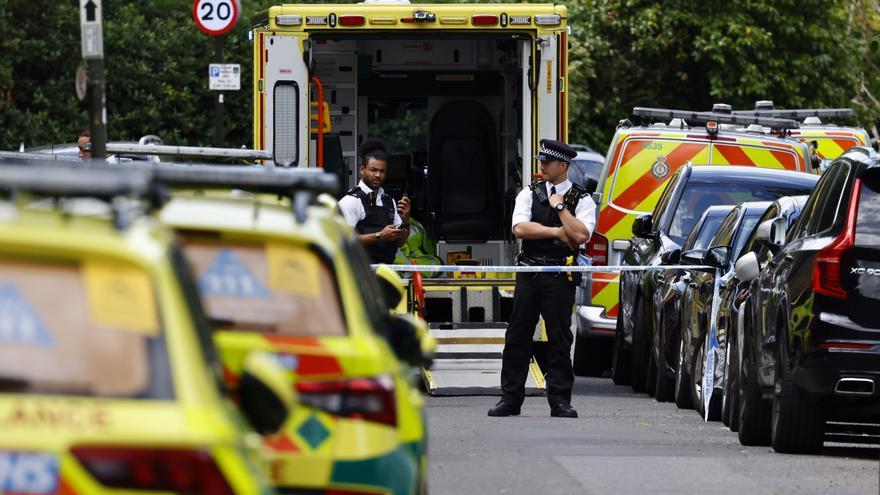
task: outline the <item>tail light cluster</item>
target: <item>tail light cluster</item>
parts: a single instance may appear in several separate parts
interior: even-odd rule
[[[841,278],[841,257],[843,253],[854,245],[855,227],[862,179],[855,179],[850,199],[845,225],[840,235],[827,246],[818,252],[814,261],[812,281],[812,290],[816,293],[839,299],[847,299],[847,294],[840,284]]]
[[[298,382],[297,386],[300,402],[338,416],[375,422],[392,426],[397,426],[396,402],[393,379],[387,375],[374,378],[359,378],[347,380],[318,382]]]
[[[606,266],[608,262],[609,246],[608,240],[604,235],[597,233],[593,233],[587,245],[587,253],[592,258],[594,266]]]
[[[72,448],[72,453],[84,467],[98,482],[106,487],[129,490],[143,490],[172,492],[183,495],[194,494],[231,494],[234,493],[209,453],[198,450],[174,449],[129,448],[82,446]]]

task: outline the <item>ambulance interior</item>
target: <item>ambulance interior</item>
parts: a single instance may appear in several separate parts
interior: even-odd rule
[[[438,255],[446,262],[446,253],[464,250],[483,264],[498,264],[512,257],[509,220],[514,197],[523,185],[523,122],[531,122],[531,115],[523,115],[524,94],[531,106],[531,101],[524,51],[530,60],[531,40],[522,35],[462,37],[447,33],[436,39],[394,37],[388,34],[352,37],[348,39],[312,37],[310,54],[314,74],[323,86],[324,100],[329,106],[331,130],[324,139],[324,167],[338,174],[345,188],[357,185],[357,151],[359,144],[371,139],[382,139],[390,155],[385,189],[397,200],[405,194],[412,198],[412,216],[424,224],[438,245]],[[313,132],[310,156],[314,157],[317,138]],[[312,101],[316,101],[316,89],[311,87]],[[531,167],[530,156],[524,162]]]

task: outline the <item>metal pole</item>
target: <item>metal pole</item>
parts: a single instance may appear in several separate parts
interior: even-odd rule
[[[91,149],[92,157],[96,159],[106,159],[106,145],[107,139],[106,126],[107,120],[106,109],[104,69],[103,58],[87,60],[87,91]]]
[[[215,102],[214,135],[215,135],[214,143],[216,147],[223,147],[225,139],[224,121],[224,96],[222,91],[217,91],[217,96]],[[218,64],[223,64],[223,54],[225,43],[225,35],[214,36],[215,42],[215,47],[214,62]]]

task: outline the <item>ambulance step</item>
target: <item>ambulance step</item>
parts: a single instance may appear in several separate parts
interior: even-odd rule
[[[429,331],[437,341],[432,370],[422,370],[422,377],[429,394],[435,396],[475,395],[501,395],[500,380],[506,323],[467,323],[437,324],[430,324]],[[526,386],[526,395],[543,395],[545,388],[544,377],[536,361],[532,359],[530,363]]]

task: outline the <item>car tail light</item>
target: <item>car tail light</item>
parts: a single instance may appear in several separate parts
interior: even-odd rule
[[[493,26],[498,24],[498,16],[493,14],[478,14],[472,16],[472,25],[477,26]]]
[[[356,15],[353,14],[349,15],[339,15],[338,22],[340,26],[361,26],[365,24],[366,20],[365,15]]]
[[[842,349],[861,350],[865,350],[873,348],[875,344],[867,343],[858,343],[836,342],[831,342],[829,343],[824,343],[819,345],[820,348],[829,349]]]
[[[840,235],[827,246],[818,252],[814,261],[812,281],[812,290],[817,293],[836,298],[847,299],[847,294],[840,284],[841,264],[841,255],[854,244],[855,222],[862,180],[857,178],[853,186],[845,225]]]
[[[79,446],[71,449],[72,453],[92,476],[101,484],[107,487],[130,490],[143,490],[173,492],[179,494],[233,494],[232,490],[209,453],[196,450]]]
[[[587,245],[587,253],[592,258],[594,266],[606,266],[608,262],[609,244],[608,240],[604,235],[597,233],[593,233]]]
[[[395,393],[393,380],[388,375],[375,378],[362,378],[340,381],[318,382],[298,382],[297,387],[300,401],[306,404],[334,415],[380,423],[392,426],[397,426],[397,419]]]

